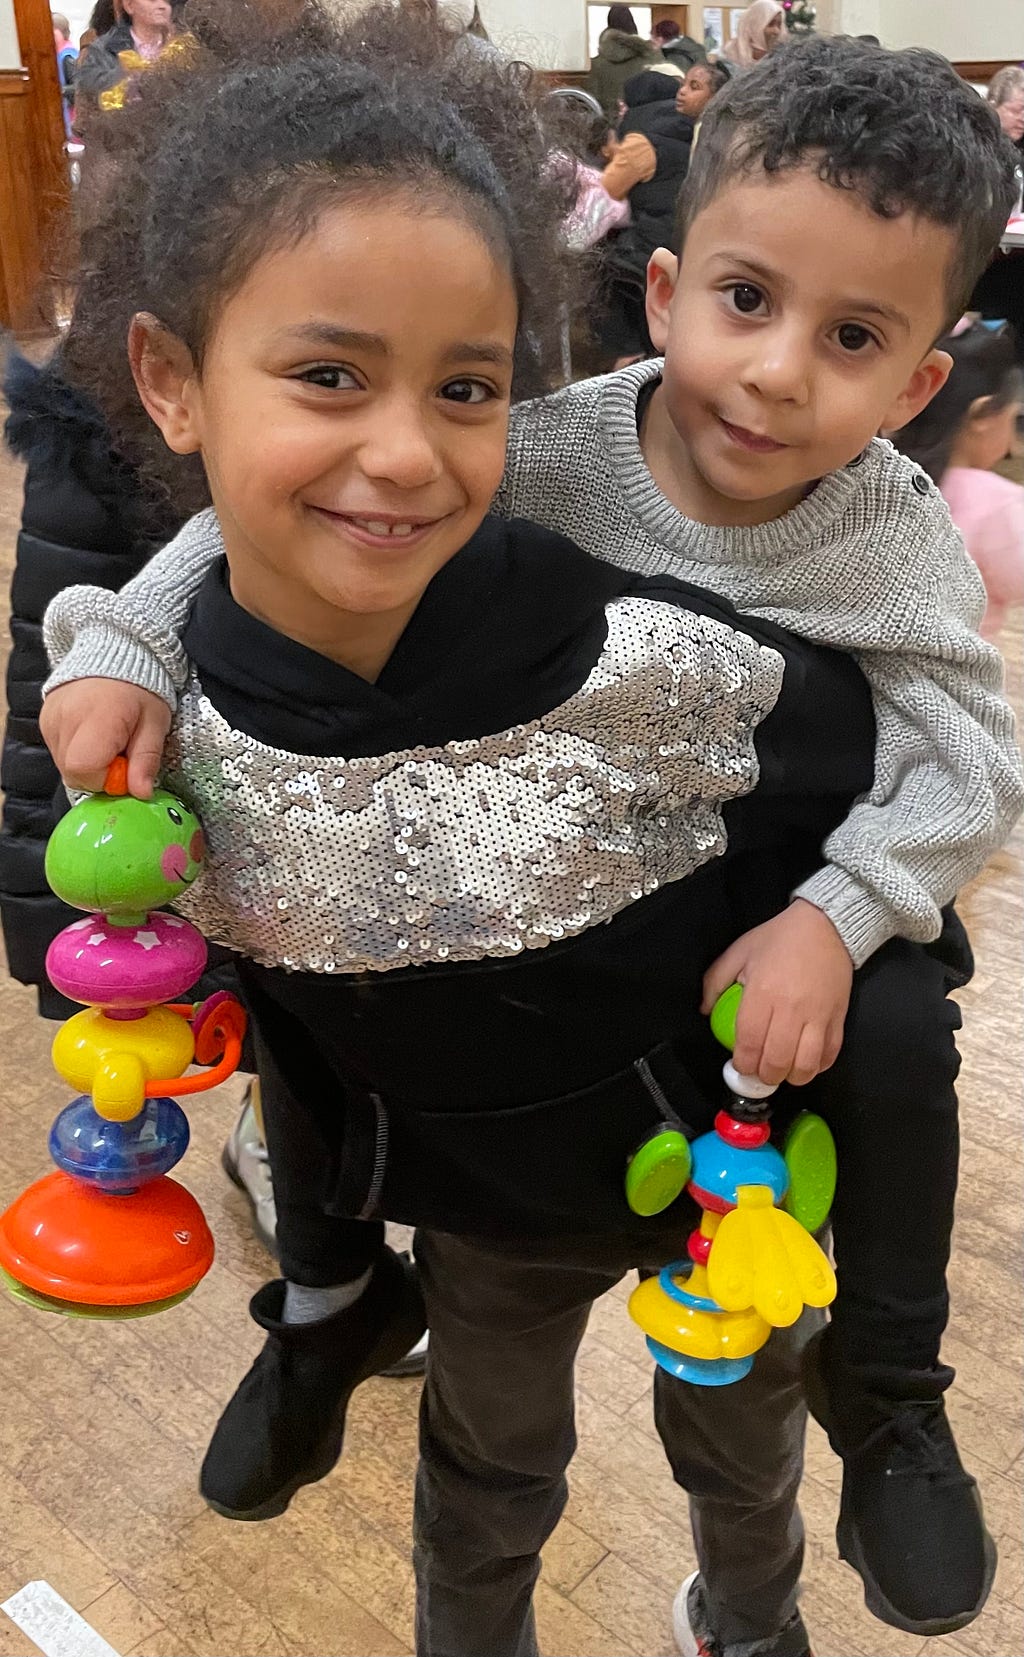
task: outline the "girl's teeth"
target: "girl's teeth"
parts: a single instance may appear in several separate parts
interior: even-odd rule
[[[365,529],[372,534],[383,537],[407,537],[413,533],[413,526],[408,524],[399,524],[391,525],[379,521],[365,520],[355,520]]]

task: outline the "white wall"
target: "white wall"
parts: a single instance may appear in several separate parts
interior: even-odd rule
[[[539,68],[582,70],[587,67],[587,21],[584,0],[546,0],[540,5],[537,0],[480,0],[481,15],[490,36],[501,49]]]
[[[1024,3],[1020,0],[832,0],[832,27],[850,33],[876,32],[889,47],[928,46],[953,60],[1024,59]]]
[[[13,6],[13,0],[0,0],[0,70],[21,67],[21,59]]]

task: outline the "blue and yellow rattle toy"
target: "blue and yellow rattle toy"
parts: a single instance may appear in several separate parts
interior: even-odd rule
[[[52,1047],[54,1067],[80,1094],[56,1117],[48,1145],[58,1170],[34,1182],[0,1217],[0,1269],[12,1294],[40,1308],[82,1316],[125,1317],[159,1310],[187,1296],[213,1263],[213,1241],[197,1201],[167,1173],[182,1158],[189,1141],[188,1123],[174,1096],[212,1089],[238,1067],[246,1017],[236,998],[220,992],[199,1005],[165,1004],[197,982],[207,963],[206,943],[188,921],[153,907],[177,897],[201,872],[205,848],[200,824],[181,799],[159,788],[147,802],[129,796],[124,759],[110,766],[104,792],[85,797],[61,821],[47,846],[46,875],[56,894],[73,907],[93,911],[58,934],[47,953],[47,973],[58,991],[86,1006],[60,1027]],[[213,1067],[198,1075],[183,1075],[194,1061]]]
[[[668,1206],[686,1188],[703,1210],[701,1222],[687,1240],[688,1259],[675,1261],[639,1285],[630,1298],[629,1312],[646,1336],[654,1361],[675,1377],[705,1386],[727,1385],[744,1377],[774,1328],[793,1325],[806,1306],[825,1307],[836,1297],[836,1279],[830,1263],[812,1235],[826,1221],[835,1191],[836,1159],[833,1137],[823,1119],[805,1111],[793,1121],[781,1152],[770,1143],[770,1097],[777,1089],[737,1073],[730,1059],[722,1071],[730,1094],[729,1105],[717,1114],[714,1129],[689,1144],[681,1134],[668,1129],[641,1148],[626,1170],[627,1199],[636,1213],[653,1214]],[[732,1051],[742,988],[734,984],[717,1002],[710,1019],[718,1041]]]

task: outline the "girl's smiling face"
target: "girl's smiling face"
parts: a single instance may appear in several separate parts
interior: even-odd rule
[[[178,341],[167,344],[145,319],[136,319],[130,348],[139,391],[172,450],[201,453],[223,535],[235,599],[269,625],[372,679],[377,674],[433,576],[473,536],[489,507],[504,468],[518,309],[511,271],[458,207],[439,198],[436,205],[402,192],[376,207],[362,200],[329,207],[303,238],[262,258],[219,309],[198,373]]]

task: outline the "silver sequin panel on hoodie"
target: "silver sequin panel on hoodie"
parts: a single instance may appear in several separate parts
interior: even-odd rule
[[[608,633],[600,658],[579,690],[543,718],[480,738],[362,758],[295,756],[233,730],[206,698],[194,674],[184,693],[172,735],[167,780],[200,812],[209,845],[206,873],[176,906],[208,936],[265,965],[319,973],[389,970],[414,964],[514,956],[602,923],[666,882],[684,877],[726,848],[721,806],[753,789],[759,777],[753,732],[778,699],[783,670],[781,655],[720,623],[653,600],[625,597],[606,606]]]

